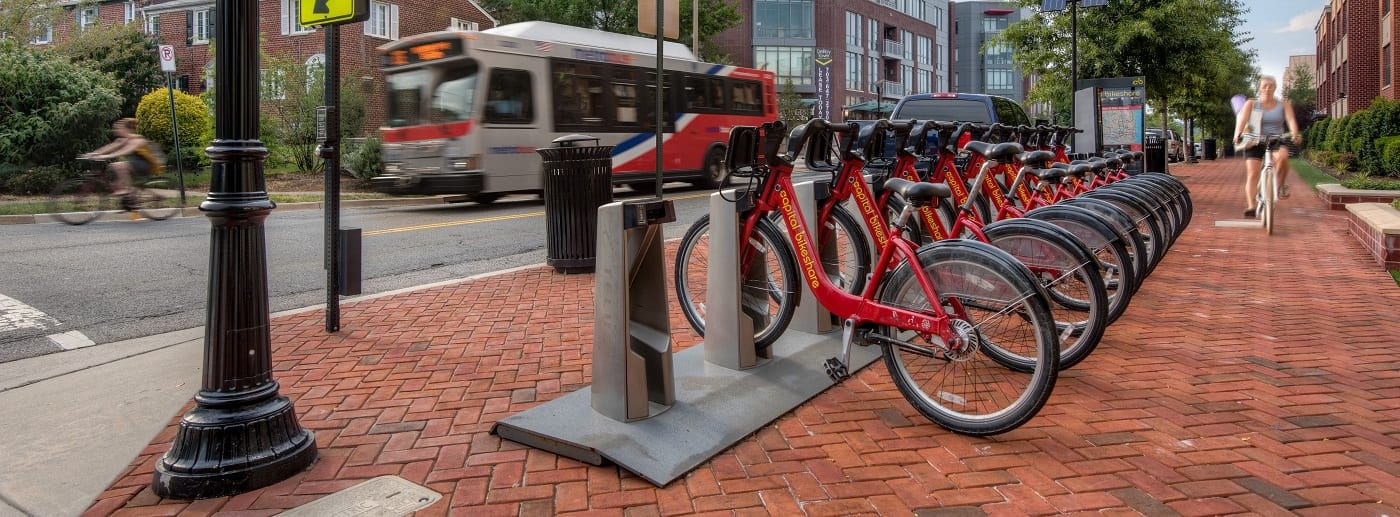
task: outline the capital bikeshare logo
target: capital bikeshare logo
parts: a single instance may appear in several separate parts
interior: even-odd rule
[[[869,223],[868,225],[879,248],[883,249],[888,244],[888,237],[879,212],[875,209],[874,204],[868,194],[867,189],[863,188],[863,185],[856,185],[855,182],[859,181],[857,176],[847,179],[851,184],[852,189],[858,205],[862,213],[867,219]]]
[[[802,230],[793,204],[787,190],[779,190],[780,205],[786,223],[791,231],[794,248],[798,255],[802,271],[810,287],[814,290],[819,287],[819,283],[812,250],[807,238],[807,232]]]

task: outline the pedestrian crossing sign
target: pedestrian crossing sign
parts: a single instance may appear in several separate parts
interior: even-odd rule
[[[299,18],[298,23],[303,26],[315,26],[334,25],[358,22],[367,20],[369,16],[369,0],[299,0]]]

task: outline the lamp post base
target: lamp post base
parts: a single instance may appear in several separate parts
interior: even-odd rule
[[[314,434],[299,425],[290,400],[282,395],[244,406],[231,408],[198,406],[184,415],[171,448],[155,467],[152,489],[159,497],[177,499],[204,499],[238,494],[277,483],[309,467],[317,457]]]

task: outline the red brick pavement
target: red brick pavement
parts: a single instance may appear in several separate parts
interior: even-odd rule
[[[1400,290],[1345,231],[1344,218],[1305,194],[1284,202],[1274,237],[1259,230],[1214,227],[1217,218],[1239,218],[1242,162],[1233,158],[1174,168],[1194,192],[1195,223],[1185,232],[1090,359],[1063,375],[1042,414],[1022,428],[990,439],[953,435],[920,418],[900,397],[882,367],[872,367],[809,401],[663,489],[612,466],[592,467],[489,435],[492,422],[589,384],[592,276],[563,276],[543,267],[351,304],[342,311],[343,332],[327,335],[318,311],[275,319],[272,326],[277,379],[317,439],[321,457],[311,469],[276,485],[241,495],[197,502],[158,499],[149,489],[153,466],[174,436],[173,424],[152,443],[91,507],[88,514],[147,515],[271,515],[379,475],[395,474],[445,495],[420,515],[773,515],[936,514],[935,509],[1002,515],[1069,513],[1217,515],[1235,513],[1327,515],[1393,515],[1400,504],[1400,335]],[[678,349],[698,342],[673,309]]]

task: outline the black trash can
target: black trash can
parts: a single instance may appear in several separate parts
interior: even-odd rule
[[[1216,139],[1212,137],[1203,138],[1202,147],[1203,154],[1205,159],[1210,160],[1216,159],[1216,153],[1217,147]]]
[[[568,273],[593,271],[596,263],[597,208],[613,201],[611,154],[613,146],[597,145],[600,139],[587,135],[571,134],[554,139],[553,147],[536,149],[542,158],[544,173],[544,196],[546,217],[547,263],[558,271]]]
[[[1156,137],[1156,135],[1149,134],[1146,138],[1144,149],[1144,172],[1156,172],[1161,173],[1166,172],[1166,155],[1165,148],[1166,142]]]

